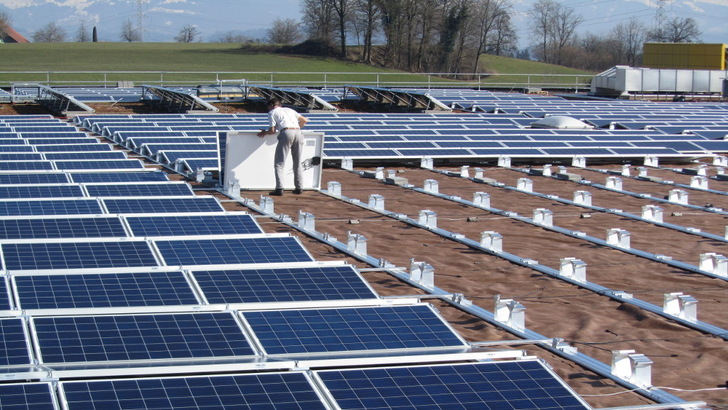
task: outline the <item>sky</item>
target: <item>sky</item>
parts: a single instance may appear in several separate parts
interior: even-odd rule
[[[140,4],[144,14],[144,41],[172,41],[182,27],[188,24],[195,25],[200,33],[202,41],[213,41],[223,34],[232,32],[261,38],[276,18],[300,20],[300,0],[0,0],[0,12],[6,12],[11,16],[14,28],[30,39],[33,32],[43,25],[55,21],[64,26],[70,39],[74,37],[82,20],[90,27],[97,26],[100,41],[120,41],[121,26],[127,21],[132,21],[136,26]],[[650,27],[654,24],[658,0],[562,0],[562,4],[574,9],[584,19],[578,33],[606,34],[617,24],[626,22],[631,18],[637,18]],[[667,18],[678,17],[690,17],[696,20],[703,34],[703,41],[709,43],[728,43],[728,0],[663,0],[663,9]],[[515,10],[514,21],[522,48],[529,44],[528,10],[536,0],[511,0]]]

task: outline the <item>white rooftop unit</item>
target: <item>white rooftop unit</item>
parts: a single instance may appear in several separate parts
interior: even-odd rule
[[[728,70],[703,70],[669,69],[636,68],[628,66],[615,66],[595,76],[591,84],[591,91],[592,95],[619,96],[625,96],[631,93],[709,93],[721,94],[723,86],[723,80],[728,77]]]

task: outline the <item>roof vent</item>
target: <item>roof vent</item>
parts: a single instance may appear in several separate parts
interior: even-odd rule
[[[541,128],[564,129],[590,129],[595,127],[572,117],[566,116],[548,116],[531,123],[531,128]]]

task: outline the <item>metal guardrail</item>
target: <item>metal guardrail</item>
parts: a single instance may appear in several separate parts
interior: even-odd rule
[[[215,84],[245,84],[264,85],[272,87],[300,86],[309,87],[340,87],[353,84],[376,87],[406,87],[429,88],[465,87],[480,89],[494,88],[519,90],[532,89],[588,90],[593,75],[573,74],[500,74],[474,73],[401,73],[379,72],[262,72],[258,71],[222,72],[181,71],[177,72],[143,71],[0,71],[0,87],[8,87],[13,82],[33,82],[53,87],[78,86],[116,87],[123,82],[133,82],[161,86]]]

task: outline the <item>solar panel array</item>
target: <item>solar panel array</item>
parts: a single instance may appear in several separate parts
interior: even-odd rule
[[[18,130],[17,124],[6,125],[5,135],[38,154],[38,147],[59,146],[58,152],[78,155],[72,159],[25,158],[22,162],[48,164],[48,171],[19,171],[14,168],[0,172],[0,313],[0,408],[177,408],[189,406],[223,408],[346,408],[355,403],[348,396],[362,395],[361,376],[347,371],[336,374],[301,369],[300,362],[324,360],[330,368],[366,366],[370,381],[378,380],[369,370],[395,371],[387,366],[393,357],[439,358],[437,362],[462,361],[460,354],[472,350],[431,305],[407,301],[390,302],[379,297],[353,266],[336,262],[316,262],[298,239],[286,234],[265,234],[251,214],[225,211],[216,197],[195,194],[188,183],[169,180],[164,173],[144,167],[142,161],[122,159],[86,159],[86,145],[112,147],[84,134],[69,140],[59,128],[75,129],[58,120],[39,119],[48,130]],[[588,407],[540,361],[525,359],[513,363],[532,363],[531,378],[468,357],[473,367],[445,364],[431,365],[433,373],[451,366],[445,373],[466,381],[475,370],[492,376],[466,382],[476,388],[510,376],[521,396],[504,396],[522,409],[522,395],[532,400],[530,408],[544,408],[538,400],[552,400],[559,409]],[[443,375],[441,380],[414,376],[434,392],[452,382]],[[433,405],[448,409],[453,396],[432,394]],[[416,376],[429,366],[396,367]],[[467,404],[481,405],[491,398],[467,398]],[[372,388],[383,397],[392,393],[381,386]],[[126,160],[140,165],[127,169],[118,163]],[[544,380],[536,389],[532,380]],[[32,140],[22,135],[32,131]]]
[[[515,158],[567,158],[580,157],[641,159],[649,155],[665,157],[686,157],[728,152],[728,109],[719,104],[677,103],[669,105],[642,101],[575,101],[553,96],[501,94],[478,91],[429,90],[428,92],[454,107],[472,112],[395,114],[385,113],[308,113],[311,120],[306,129],[325,133],[324,159],[395,160],[431,158],[484,159],[505,156]],[[266,114],[222,114],[218,115],[180,114],[176,115],[79,117],[78,124],[177,171],[193,173],[199,169],[220,167],[215,153],[217,132],[256,131],[267,126]],[[536,120],[556,115],[577,118],[592,127],[584,129],[543,129],[530,127]]]

